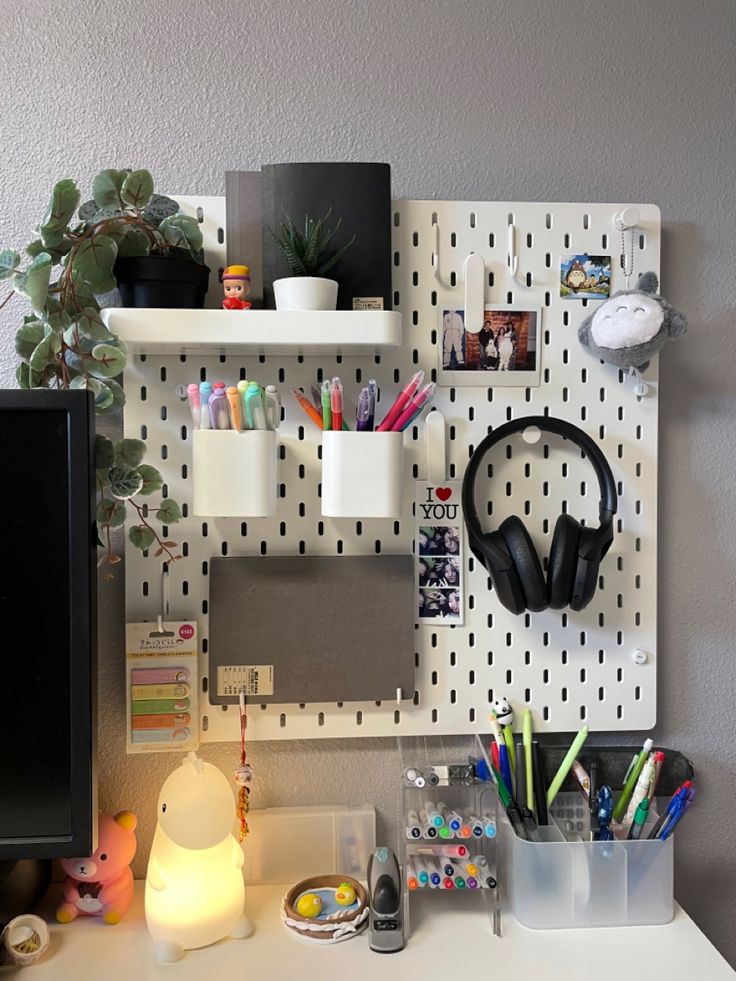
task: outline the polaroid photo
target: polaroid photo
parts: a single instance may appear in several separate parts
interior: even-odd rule
[[[465,330],[464,309],[454,309],[446,303],[440,306],[439,354],[438,385],[459,387],[486,387],[507,386],[532,387],[540,385],[541,319],[541,307],[489,305],[485,308],[483,326],[479,332],[473,333]]]
[[[604,299],[610,296],[611,280],[611,257],[606,255],[569,254],[561,256],[560,267],[560,296],[564,299]]]

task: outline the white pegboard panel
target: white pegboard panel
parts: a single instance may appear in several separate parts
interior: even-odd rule
[[[171,567],[171,618],[198,617],[201,641],[200,672],[207,679],[208,562],[218,555],[399,553],[411,551],[413,480],[406,480],[404,514],[400,521],[321,518],[319,434],[289,397],[289,390],[339,373],[352,403],[361,385],[374,376],[389,399],[418,366],[429,374],[437,368],[439,307],[446,298],[454,307],[463,307],[462,264],[470,250],[484,254],[487,270],[486,302],[542,307],[541,384],[538,388],[441,388],[434,401],[448,423],[448,478],[461,479],[470,451],[492,426],[521,415],[550,413],[577,423],[597,440],[609,459],[620,493],[614,545],[602,564],[599,588],[590,606],[580,614],[550,611],[516,618],[499,606],[483,572],[472,568],[466,578],[466,618],[464,627],[416,628],[416,693],[414,702],[251,706],[248,738],[273,739],[487,732],[488,703],[500,695],[533,709],[537,731],[568,731],[585,723],[598,730],[652,728],[656,717],[657,366],[648,369],[649,396],[637,400],[632,382],[616,369],[598,362],[579,346],[576,331],[590,303],[558,298],[559,255],[572,252],[613,255],[613,290],[625,286],[619,263],[620,239],[612,220],[623,204],[482,203],[395,201],[393,234],[395,307],[403,313],[404,347],[377,356],[311,357],[134,356],[126,373],[125,433],[148,441],[150,461],[164,472],[169,494],[185,506],[187,517],[170,531],[186,557]],[[191,436],[187,406],[176,398],[175,387],[205,377],[278,383],[286,410],[281,429],[278,514],[273,519],[197,519],[191,516]],[[523,517],[541,554],[547,554],[556,517],[564,505],[576,517],[593,524],[597,516],[598,486],[588,464],[556,440],[543,439],[534,447],[519,440],[493,450],[493,512],[486,527],[495,527],[510,512]],[[160,560],[126,547],[127,619],[155,618],[160,602]],[[224,198],[184,198],[186,210],[203,209],[206,254],[214,276],[207,305],[218,306],[217,270],[224,265]],[[660,270],[660,216],[657,207],[642,204],[635,242],[635,273]],[[211,706],[202,698],[204,741],[238,739],[237,711]],[[422,425],[406,432],[407,477],[425,477]],[[508,274],[506,253],[509,216],[517,227],[520,285]],[[434,221],[440,232],[439,280],[431,264]],[[490,481],[477,492],[490,498]]]

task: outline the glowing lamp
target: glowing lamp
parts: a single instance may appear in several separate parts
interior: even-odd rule
[[[250,926],[244,912],[243,850],[231,832],[234,816],[233,795],[228,781],[219,769],[190,752],[179,767],[165,781],[158,800],[158,822],[149,859],[145,891],[145,913],[148,928],[156,944],[156,955],[161,962],[181,959],[185,950],[207,946],[225,937],[244,938],[250,933]]]

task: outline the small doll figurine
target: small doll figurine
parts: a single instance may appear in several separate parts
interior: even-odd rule
[[[251,281],[249,265],[235,264],[225,268],[222,275],[222,281],[224,290],[223,309],[240,310],[250,309],[252,305],[246,299],[249,294]]]

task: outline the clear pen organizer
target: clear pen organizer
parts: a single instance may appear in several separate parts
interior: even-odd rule
[[[503,809],[499,808],[498,835],[499,861],[511,912],[520,923],[531,929],[571,928],[662,924],[671,921],[674,912],[673,892],[674,836],[665,840],[646,840],[669,798],[656,798],[656,808],[651,810],[640,840],[590,841],[589,808],[580,793],[560,793],[550,811],[548,825],[538,827],[539,842],[526,841],[515,834]]]

